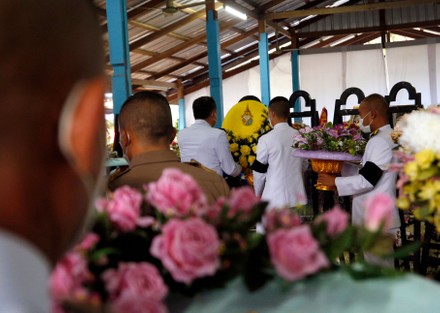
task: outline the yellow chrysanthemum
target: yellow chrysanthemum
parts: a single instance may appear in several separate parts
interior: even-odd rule
[[[255,156],[251,155],[249,155],[248,158],[248,162],[251,166],[255,160]]]
[[[397,197],[396,203],[397,207],[404,210],[409,209],[410,205],[410,201],[405,197],[399,197],[398,199]]]
[[[432,163],[435,159],[435,155],[433,151],[429,149],[425,149],[416,154],[415,155],[415,160],[418,166],[422,169],[426,169],[430,167]]]
[[[234,155],[236,157],[237,157],[241,154],[239,152],[235,152]]]
[[[239,161],[240,165],[244,168],[247,168],[249,165],[247,159],[247,157],[243,155],[241,155],[239,159]]]
[[[242,145],[240,148],[240,154],[241,152],[242,156],[246,156],[250,154],[251,150],[249,146],[247,145]]]
[[[252,147],[252,151],[255,155],[257,152],[257,145],[253,145]]]
[[[230,148],[231,152],[234,152],[232,153],[239,151],[239,145],[236,143],[232,143],[231,145],[230,143]]]
[[[252,133],[252,137],[255,139],[258,139],[260,135],[258,133],[254,133],[253,135]]]
[[[435,195],[439,193],[440,189],[440,181],[427,180],[425,183],[420,189],[418,196],[421,200],[434,200]]]
[[[266,131],[269,131],[271,128],[268,124],[265,128]]]
[[[411,181],[416,180],[419,172],[418,166],[416,162],[409,162],[405,164],[404,169],[404,173],[409,176],[409,177]]]

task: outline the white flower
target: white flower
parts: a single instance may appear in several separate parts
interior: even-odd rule
[[[437,153],[440,153],[440,114],[437,114],[421,110],[419,111],[415,111],[408,115],[406,119],[403,122],[401,126],[403,132],[400,138],[400,144],[404,147],[414,152],[419,152],[425,149],[430,149]]]

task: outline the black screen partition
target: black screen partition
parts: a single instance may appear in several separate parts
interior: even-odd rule
[[[408,82],[403,81],[395,84],[391,89],[389,95],[385,96],[385,99],[390,106],[390,124],[393,126],[395,123],[397,117],[402,114],[410,112],[424,107],[421,102],[421,93],[416,91],[416,89]],[[398,93],[398,92],[405,89],[408,93],[408,100],[414,100],[414,104],[410,105],[396,105],[394,106],[390,103],[395,101]]]
[[[294,109],[295,109],[295,105],[296,101],[300,98],[304,98],[306,108],[310,108],[310,110],[309,111],[297,112],[291,112],[290,117],[291,119],[296,118],[300,118],[307,117],[311,119],[310,126],[313,127],[319,125],[319,118],[318,113],[316,109],[316,103],[315,99],[311,99],[309,93],[303,90],[299,90],[294,92],[293,92],[289,99],[290,107]]]
[[[356,95],[358,100],[357,103],[359,104],[365,97],[364,92],[360,89],[356,87],[352,87],[347,89],[342,93],[340,98],[336,100],[335,101],[335,108],[334,112],[333,123],[334,125],[343,123],[343,117],[346,116],[354,116],[359,114],[357,109],[345,109],[341,108],[341,107],[346,105],[347,101],[348,98],[352,95]]]

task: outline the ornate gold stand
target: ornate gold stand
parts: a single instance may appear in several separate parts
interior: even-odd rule
[[[337,174],[341,173],[343,164],[343,161],[329,160],[315,159],[311,159],[312,169],[314,172],[319,173],[333,174]],[[317,183],[315,186],[317,190],[332,191],[336,190],[336,187],[332,186],[322,185],[324,184]]]

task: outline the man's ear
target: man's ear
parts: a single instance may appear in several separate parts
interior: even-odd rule
[[[106,81],[103,77],[80,82],[77,90],[74,89],[67,102],[72,101],[72,103],[66,103],[67,117],[63,120],[68,120],[64,124],[62,118],[60,127],[64,127],[64,136],[59,139],[68,141],[60,144],[63,151],[70,160],[76,171],[81,175],[92,176],[95,180],[100,172],[102,164],[105,142],[105,130],[103,97],[106,85]]]

